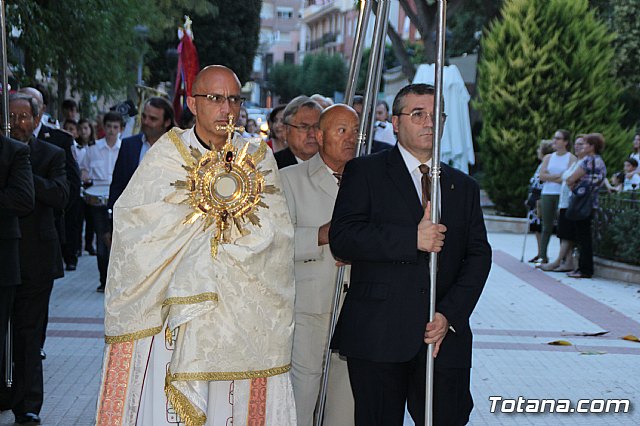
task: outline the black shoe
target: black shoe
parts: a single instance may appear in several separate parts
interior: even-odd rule
[[[105,286],[103,285],[101,285],[97,287],[96,291],[99,293],[104,293],[105,291]]]
[[[19,415],[15,414],[15,423],[21,424],[32,425],[37,425],[41,423],[41,419],[40,418],[37,414],[33,413],[26,413]]]
[[[86,251],[90,254],[88,255],[94,256],[98,255],[97,254],[96,250],[92,247],[87,248]]]
[[[46,353],[43,348],[40,348],[40,356],[42,360],[45,360],[47,356]]]
[[[65,271],[75,271],[77,269],[77,265],[73,264],[67,264],[65,269],[67,270]]]

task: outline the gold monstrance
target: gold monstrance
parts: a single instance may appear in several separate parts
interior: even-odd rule
[[[253,155],[248,153],[250,143],[246,142],[240,149],[232,144],[234,130],[243,131],[242,127],[236,128],[233,124],[233,115],[230,114],[228,124],[224,126],[217,126],[217,130],[227,130],[227,141],[221,150],[209,151],[203,155],[197,148],[191,147],[192,162],[184,166],[188,173],[185,181],[179,180],[171,184],[179,189],[185,189],[189,196],[182,202],[190,206],[194,211],[187,216],[184,223],[193,223],[200,218],[204,219],[203,230],[207,230],[214,223],[216,227],[215,235],[211,239],[211,256],[216,258],[219,243],[230,243],[231,229],[234,225],[243,236],[250,232],[243,226],[249,220],[254,226],[260,226],[259,218],[255,213],[258,207],[269,208],[262,200],[262,193],[276,193],[276,186],[265,184],[265,178],[271,171],[258,171],[257,164],[264,158],[265,149],[259,149]]]

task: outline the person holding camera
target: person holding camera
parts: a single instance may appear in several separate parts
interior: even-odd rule
[[[85,201],[88,205],[93,218],[96,237],[97,251],[97,260],[100,277],[100,284],[97,288],[97,292],[104,292],[106,281],[110,247],[111,229],[109,214],[107,205],[110,186],[115,165],[121,145],[121,134],[124,124],[122,115],[115,111],[109,111],[104,115],[103,122],[105,133],[105,137],[96,141],[94,145],[86,147],[87,151],[80,164],[83,184],[85,188]]]

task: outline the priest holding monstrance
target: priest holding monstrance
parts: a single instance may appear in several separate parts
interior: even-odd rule
[[[217,65],[205,67],[197,76],[187,104],[196,117],[194,129],[168,131],[149,151],[114,207],[114,231],[105,302],[105,323],[106,345],[96,424],[149,425],[221,425],[232,424],[295,425],[295,410],[289,375],[293,325],[293,230],[275,162],[269,148],[259,139],[243,139],[233,125],[241,107],[240,82],[231,69]]]

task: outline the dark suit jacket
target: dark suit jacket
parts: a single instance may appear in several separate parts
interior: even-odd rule
[[[0,286],[8,286],[20,284],[19,240],[21,236],[18,218],[31,212],[35,205],[32,169],[29,157],[29,146],[24,143],[10,139],[0,135]]]
[[[73,155],[71,148],[74,142],[73,136],[65,131],[47,126],[43,124],[38,135],[38,139],[54,145],[64,150],[65,154],[65,166],[66,176],[69,188],[69,194],[67,202],[64,208],[56,211],[56,225],[61,242],[66,242],[66,235],[65,228],[65,221],[63,212],[71,208],[79,202],[80,198],[81,176],[78,164]]]
[[[429,253],[417,251],[417,226],[423,215],[419,197],[397,146],[392,149],[350,161],[345,168],[330,227],[330,246],[335,256],[352,262],[350,285],[338,322],[332,345],[344,355],[379,362],[404,362],[414,357],[420,350],[428,317],[429,295]],[[476,182],[465,174],[443,164],[441,171],[441,222],[448,228],[443,249],[439,255],[436,310],[444,315],[457,332],[447,332],[436,361],[436,366],[451,368],[470,367],[472,337],[468,320],[479,298],[490,269],[491,256],[479,200],[479,188]]]
[[[278,169],[281,169],[285,167],[293,165],[298,164],[295,156],[292,152],[289,147],[286,148],[275,153],[274,156],[277,163]]]
[[[62,210],[68,202],[69,188],[66,178],[65,163],[65,154],[63,150],[53,145],[32,137],[29,143],[31,151],[31,157],[35,194],[35,209],[29,214],[20,218],[20,227],[22,235],[20,246],[21,275],[23,284],[53,280],[63,276],[62,260],[59,241],[54,218],[54,210]]]
[[[142,133],[123,139],[113,171],[109,194],[108,208],[113,208],[114,203],[120,196],[126,187],[139,164],[139,158],[142,147]]]

